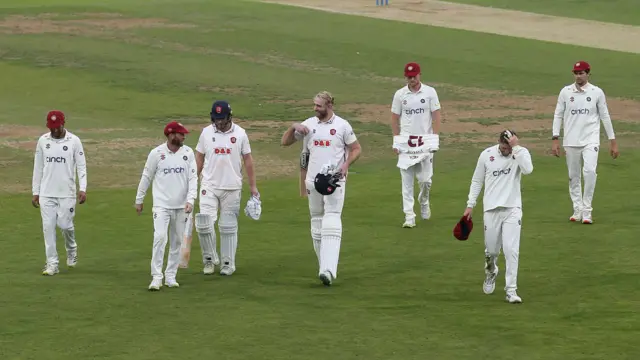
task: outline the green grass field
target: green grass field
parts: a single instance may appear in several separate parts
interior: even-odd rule
[[[76,0],[5,0],[0,6],[0,164],[4,186],[0,187],[2,250],[0,257],[0,359],[345,359],[637,359],[640,250],[636,240],[637,220],[640,97],[638,55],[620,53],[242,1],[167,0],[91,2]],[[132,203],[148,150],[163,142],[162,127],[176,118],[192,130],[186,143],[194,148],[215,98],[230,100],[239,124],[249,130],[265,212],[258,223],[241,214],[236,273],[231,277],[201,275],[199,241],[194,237],[191,267],[178,272],[181,288],[148,293],[153,224],[149,210],[137,217]],[[281,148],[278,139],[289,124],[312,116],[312,97],[321,90],[330,90],[337,98],[336,112],[350,120],[363,146],[363,156],[350,173],[343,219],[343,240],[337,281],[329,289],[318,282],[316,260],[310,236],[307,200],[298,196],[298,148]],[[504,260],[499,258],[500,274],[494,295],[482,294],[484,251],[480,203],[475,213],[476,228],[467,242],[456,241],[450,232],[464,211],[470,180],[479,153],[505,126],[514,127],[533,154],[534,172],[523,179],[524,223],[520,252],[519,293],[525,303],[513,306],[504,302]],[[547,155],[556,93],[572,80],[569,69],[576,59],[587,59],[595,69],[592,81],[606,90],[622,157],[612,161],[604,135],[594,205],[594,225],[572,224],[565,161]],[[82,137],[88,160],[88,201],[76,211],[79,267],[69,271],[64,263],[65,250],[59,233],[60,274],[52,278],[40,275],[44,254],[40,213],[30,205],[33,149],[38,136],[45,132],[45,114],[54,108],[66,111],[68,129]],[[403,85],[402,68],[408,60],[423,63],[423,80],[438,89],[445,114],[431,197],[433,217],[412,229],[403,229],[400,175],[392,153],[388,111],[394,91]],[[605,20],[639,24],[623,5],[601,17]],[[558,6],[531,5],[524,10],[553,13]]]

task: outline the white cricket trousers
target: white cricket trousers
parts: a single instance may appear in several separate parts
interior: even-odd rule
[[[406,221],[410,221],[415,219],[416,215],[414,211],[414,179],[417,179],[420,190],[418,197],[418,201],[421,206],[425,206],[429,204],[429,197],[433,173],[433,161],[434,155],[432,153],[422,161],[407,168],[406,170],[400,168],[402,183],[402,187],[403,209]]]
[[[311,222],[311,233],[314,249],[317,256],[319,268],[319,274],[325,271],[329,271],[332,275],[334,279],[337,278],[337,270],[339,258],[342,234],[342,222],[341,217],[344,204],[346,188],[346,182],[344,179],[338,182],[339,186],[332,195],[323,195],[317,192],[314,186],[314,182],[307,180],[305,182],[308,194],[308,200]]]
[[[497,259],[502,248],[504,254],[506,266],[505,277],[505,291],[513,290],[517,290],[517,283],[522,215],[522,209],[518,207],[505,208],[502,207],[484,212],[483,223],[484,221],[485,258],[489,263],[490,267],[495,268],[497,265]]]
[[[60,228],[64,239],[67,256],[77,255],[77,244],[75,239],[74,220],[76,209],[76,197],[65,198],[45,197],[40,197],[39,201],[43,227],[46,261],[48,265],[58,266],[59,260],[56,245],[57,241],[56,232],[56,226]]]
[[[235,272],[236,266],[236,256],[238,241],[238,219],[240,211],[241,199],[241,189],[230,190],[206,188],[202,188],[200,194],[200,213],[206,214],[212,216],[212,222],[214,225],[217,220],[220,234],[220,253],[222,266],[230,266]],[[200,243],[203,256],[203,262],[213,259],[213,253],[216,247],[215,230],[211,231],[213,236],[212,244],[205,244],[201,241]],[[218,210],[220,215],[218,221]]]
[[[588,211],[592,211],[592,203],[596,184],[597,176],[596,168],[597,168],[599,149],[598,143],[580,147],[573,147],[565,146],[566,157],[569,179],[569,192],[573,205],[574,212]],[[582,177],[584,177],[584,195],[581,187]]]
[[[170,246],[164,278],[175,279],[176,277],[179,263],[180,249],[185,229],[189,214],[185,213],[184,208],[176,209],[168,209],[160,207],[153,207],[154,238],[153,245],[151,267],[151,274],[154,279],[163,279],[162,269],[165,251],[167,243],[170,238]]]

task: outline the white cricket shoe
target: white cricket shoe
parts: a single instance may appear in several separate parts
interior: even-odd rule
[[[402,226],[404,228],[414,228],[416,226],[415,219],[411,220],[406,220]]]
[[[319,278],[325,286],[331,286],[333,278],[333,277],[329,271],[325,271],[319,274]]]
[[[592,218],[591,211],[584,211],[582,214],[582,223],[585,224],[592,224],[593,222]]]
[[[173,278],[165,278],[165,285],[170,288],[175,288],[179,287],[179,283]]]
[[[159,291],[162,285],[162,279],[153,279],[148,288],[151,291]]]
[[[494,272],[486,271],[485,279],[483,283],[483,292],[486,294],[491,294],[494,292],[496,279],[499,272],[499,271],[496,265]]]
[[[213,261],[212,260],[208,260],[204,262],[203,274],[206,275],[210,275],[214,273],[215,271],[215,266]]]
[[[518,303],[518,304],[523,302],[522,301],[521,297],[518,296],[515,290],[508,290],[506,294],[506,301],[513,304]]]
[[[77,265],[77,261],[78,255],[77,257],[77,252],[73,253],[67,254],[67,266],[71,268],[73,268]]]
[[[421,208],[421,213],[422,219],[426,220],[430,219],[431,215],[431,212],[430,205],[428,202],[426,205],[422,205]]]
[[[49,264],[45,266],[42,272],[42,275],[52,276],[59,273],[59,271],[58,266],[54,265],[49,265]]]
[[[582,215],[581,211],[576,210],[570,218],[569,220],[573,222],[580,222],[582,219]]]
[[[235,271],[230,265],[224,265],[221,267],[220,274],[223,275],[228,276],[232,275]]]

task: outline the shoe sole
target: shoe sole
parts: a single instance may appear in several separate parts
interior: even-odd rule
[[[149,291],[159,291],[160,289],[160,287],[149,287]]]
[[[319,277],[322,282],[325,286],[330,286],[331,284],[331,279],[325,274],[320,274]]]
[[[417,225],[413,224],[403,224],[403,226],[401,227],[406,228],[413,228]]]

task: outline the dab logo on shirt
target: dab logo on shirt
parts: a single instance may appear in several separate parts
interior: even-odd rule
[[[231,154],[232,149],[228,148],[227,148],[219,147],[221,148],[216,148],[214,149],[214,153],[217,155],[227,155]]]
[[[314,146],[317,147],[330,147],[331,145],[331,140],[324,140],[320,139],[322,140],[314,140]]]

